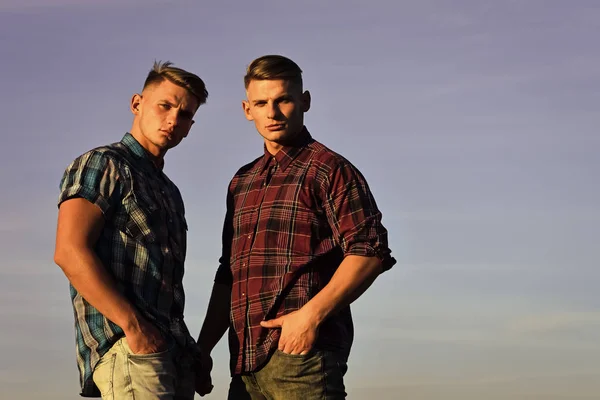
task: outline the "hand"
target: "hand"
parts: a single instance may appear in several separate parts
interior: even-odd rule
[[[272,320],[262,321],[261,326],[265,328],[281,328],[281,334],[278,346],[279,350],[285,353],[295,355],[303,355],[309,352],[313,346],[318,334],[318,324],[308,315],[301,309]]]
[[[152,324],[143,318],[139,318],[135,327],[125,332],[127,343],[133,354],[152,354],[167,350],[167,344],[159,330]]]
[[[196,368],[195,388],[196,392],[201,396],[211,393],[213,388],[211,376],[211,371],[213,366],[213,362],[211,357],[209,353],[201,350],[201,354],[200,365]]]

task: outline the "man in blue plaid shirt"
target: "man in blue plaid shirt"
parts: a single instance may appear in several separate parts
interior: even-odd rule
[[[130,108],[134,116],[131,130],[119,142],[94,149],[78,157],[67,167],[60,185],[58,224],[54,259],[69,279],[75,318],[77,359],[83,396],[110,399],[193,399],[197,348],[183,320],[184,304],[183,278],[187,227],[182,199],[179,190],[162,171],[165,153],[183,140],[192,126],[195,113],[208,96],[204,82],[199,77],[167,63],[155,63],[144,84],[142,92],[132,97]]]

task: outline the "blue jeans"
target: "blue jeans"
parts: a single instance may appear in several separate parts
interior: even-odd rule
[[[343,378],[347,370],[346,360],[333,352],[325,351],[316,351],[303,355],[290,355],[277,350],[260,370],[250,373],[234,376],[230,386],[228,400],[311,400],[315,399],[334,400],[345,399],[346,395]]]

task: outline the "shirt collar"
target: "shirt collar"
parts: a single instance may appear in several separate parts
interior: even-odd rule
[[[155,164],[152,157],[142,145],[128,132],[127,132],[122,139],[121,142],[132,154],[135,158],[141,160],[143,164],[155,170],[157,169],[161,172],[164,166],[164,161],[165,160],[161,159],[159,165]]]
[[[266,146],[264,148],[264,153],[263,164],[261,169],[261,173],[270,163],[270,159],[274,158],[279,165],[280,170],[284,172],[292,162],[301,152],[309,144],[314,141],[305,126],[302,131],[298,136],[293,144],[282,147],[274,156],[268,152]]]

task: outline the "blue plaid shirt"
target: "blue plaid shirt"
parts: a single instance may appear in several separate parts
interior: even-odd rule
[[[66,169],[61,182],[58,204],[72,198],[83,198],[96,205],[102,210],[105,218],[104,228],[96,245],[96,253],[113,277],[118,288],[133,305],[150,321],[158,327],[169,342],[195,351],[194,342],[183,320],[184,304],[183,278],[187,228],[184,212],[184,206],[179,190],[151,160],[148,154],[132,135],[127,133],[120,142],[92,150],[75,159]],[[99,392],[92,379],[93,370],[100,359],[124,333],[121,328],[106,318],[93,307],[71,285],[70,289],[75,317],[77,359],[82,390],[81,395],[85,397],[100,397]]]

